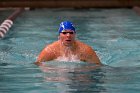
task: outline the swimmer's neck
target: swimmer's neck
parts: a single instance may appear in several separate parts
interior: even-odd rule
[[[72,44],[68,46],[63,44],[64,43],[60,41],[60,48],[66,50],[72,50],[72,51],[76,49],[76,41],[72,43]]]

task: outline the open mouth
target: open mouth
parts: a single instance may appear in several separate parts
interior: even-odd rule
[[[65,40],[69,42],[72,40]]]

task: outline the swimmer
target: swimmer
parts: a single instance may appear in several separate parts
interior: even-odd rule
[[[97,55],[96,56],[96,52],[88,45],[80,41],[75,39],[76,33],[75,27],[73,25],[70,21],[63,21],[65,22],[61,22],[59,29],[59,33],[58,40],[54,42],[53,43],[46,46],[41,52],[38,57],[36,62],[35,63],[36,65],[40,65],[44,62],[58,59],[59,57],[59,60],[62,56],[62,58],[65,57],[69,59],[70,59],[74,56],[80,61],[82,61],[92,63],[99,65],[101,65],[101,63]]]

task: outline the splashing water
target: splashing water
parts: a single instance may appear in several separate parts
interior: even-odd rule
[[[64,51],[63,51],[61,56],[56,59],[56,61],[60,61],[71,62],[80,61],[79,57],[77,56],[79,55],[74,54],[74,53],[70,48],[72,47],[66,47],[68,48],[64,49]]]
[[[70,62],[75,62],[80,61],[77,56],[78,55],[71,55],[68,57],[64,55],[59,57],[55,60],[57,61],[61,61]]]

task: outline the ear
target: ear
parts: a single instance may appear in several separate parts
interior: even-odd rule
[[[60,36],[58,36],[58,41],[60,38]]]

